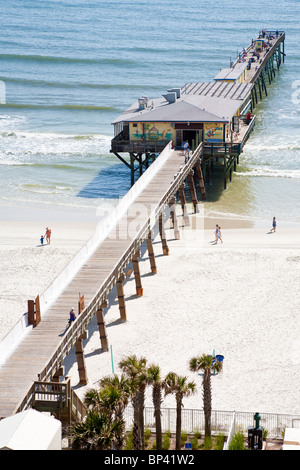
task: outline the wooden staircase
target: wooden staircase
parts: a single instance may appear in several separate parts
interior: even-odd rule
[[[86,414],[86,407],[73,389],[72,391],[70,378],[66,377],[65,382],[59,382],[51,381],[53,382],[40,381],[34,382],[34,387],[32,407],[38,411],[51,413],[54,417],[62,422],[63,430],[68,430],[72,423],[76,421],[82,421]]]

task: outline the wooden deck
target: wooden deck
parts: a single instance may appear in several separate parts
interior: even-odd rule
[[[200,157],[202,149],[200,145],[186,165],[181,152],[171,151],[167,160],[155,176],[147,185],[134,202],[138,204],[143,204],[147,211],[141,228],[137,228],[130,238],[124,231],[130,220],[127,211],[118,223],[119,236],[113,237],[107,236],[65,289],[44,315],[40,323],[30,331],[22,342],[13,352],[0,368],[0,418],[7,417],[31,406],[33,382],[39,380],[49,380],[61,365],[63,360],[75,343],[83,334],[89,322],[116,282],[118,278],[134,256],[140,244],[148,235],[152,219],[158,216],[164,205],[170,200]],[[70,308],[77,306],[79,294],[84,295],[85,309],[67,332],[66,328]]]

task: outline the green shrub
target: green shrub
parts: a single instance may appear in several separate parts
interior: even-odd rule
[[[169,450],[171,442],[171,433],[170,431],[166,431],[163,436],[162,449],[165,450]]]
[[[127,436],[126,441],[124,448],[124,450],[133,450],[133,431],[129,432]]]
[[[187,432],[183,431],[181,434],[181,445],[182,447],[187,440]]]
[[[203,450],[211,450],[212,448],[212,438],[210,436],[206,436],[208,437],[205,437],[203,445]]]
[[[192,449],[193,450],[197,450],[199,446],[198,444],[198,440],[196,436],[195,436],[191,439]]]
[[[217,435],[215,439],[214,449],[217,450],[223,450],[224,443],[225,439],[225,435],[221,433]]]
[[[244,439],[244,435],[242,431],[237,431],[234,435],[229,446],[229,450],[245,450]]]

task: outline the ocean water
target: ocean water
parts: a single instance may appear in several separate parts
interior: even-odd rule
[[[130,189],[130,173],[126,166],[109,152],[113,129],[111,122],[140,96],[158,97],[171,87],[180,86],[192,81],[211,81],[220,69],[227,66],[242,48],[248,45],[261,28],[286,30],[285,52],[287,58],[268,90],[268,96],[256,107],[257,123],[241,157],[237,171],[225,192],[217,176],[207,188],[208,200],[204,203],[208,213],[266,219],[276,216],[280,220],[300,222],[300,77],[299,30],[300,4],[298,0],[259,1],[231,0],[222,1],[182,0],[123,1],[33,0],[0,0],[1,12],[0,47],[0,95],[5,89],[5,103],[0,105],[0,210],[5,206],[76,209],[92,211],[104,201],[116,201]]]

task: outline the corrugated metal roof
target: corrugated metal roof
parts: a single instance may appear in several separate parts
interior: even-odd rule
[[[181,95],[174,103],[170,103],[163,97],[148,100],[148,103],[145,109],[140,109],[138,99],[132,106],[113,121],[113,124],[120,122],[203,122],[229,122],[235,114],[243,102],[249,94],[253,85],[251,84],[238,84],[223,82],[208,82],[206,83],[188,83],[181,88]]]

